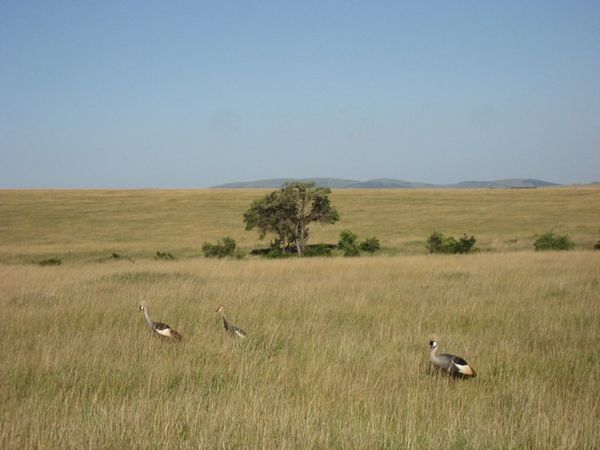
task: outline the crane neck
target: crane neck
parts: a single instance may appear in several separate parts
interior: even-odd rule
[[[144,307],[143,311],[145,319],[150,327],[153,328],[154,328],[154,323],[149,317],[147,311],[148,310]]]
[[[436,355],[437,350],[437,346],[436,348],[433,348],[430,353],[430,360],[433,362],[437,362],[438,359]]]

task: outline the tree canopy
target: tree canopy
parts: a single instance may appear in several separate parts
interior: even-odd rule
[[[274,245],[278,247],[284,252],[290,247],[294,247],[300,257],[303,253],[309,237],[309,223],[316,222],[325,224],[339,221],[339,215],[336,209],[330,204],[329,195],[332,191],[328,188],[318,187],[313,183],[292,182],[286,184],[281,188],[268,194],[262,198],[255,200],[244,214],[244,220],[247,230],[257,229],[262,240],[269,233],[276,235]]]

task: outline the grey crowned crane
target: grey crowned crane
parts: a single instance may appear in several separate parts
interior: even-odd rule
[[[182,339],[182,335],[178,332],[165,323],[159,322],[154,322],[149,318],[146,306],[144,304],[140,304],[139,309],[143,312],[145,319],[149,326],[154,332],[163,337],[180,341]]]
[[[246,337],[246,332],[240,328],[230,323],[226,318],[224,311],[224,306],[220,305],[215,311],[221,315],[225,331],[231,336],[237,338],[242,339]]]
[[[445,354],[435,355],[438,348],[438,342],[432,339],[429,344],[431,350],[430,359],[435,367],[450,374],[451,376],[459,378],[468,378],[477,376],[475,370],[461,357],[449,354]]]

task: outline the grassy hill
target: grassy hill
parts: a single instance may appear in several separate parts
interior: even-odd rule
[[[468,191],[333,191],[333,203],[339,207],[343,223],[314,229],[315,240],[332,241],[343,227],[380,238],[388,248],[383,256],[351,258],[213,260],[197,257],[201,242],[232,234],[247,249],[259,244],[254,233],[244,232],[239,216],[260,191],[0,191],[0,305],[4,332],[0,345],[0,448],[531,448],[595,448],[600,439],[597,423],[600,416],[600,349],[600,301],[598,297],[600,252],[585,249],[598,239],[599,188],[584,187],[536,190]],[[474,255],[424,255],[423,240],[433,228],[452,234],[471,232],[480,238],[485,251]],[[427,342],[434,336],[440,341],[440,351],[461,354],[479,372],[476,380],[456,381],[429,370]],[[571,235],[579,247],[573,252],[532,252],[532,236],[550,230]],[[177,345],[153,337],[136,306],[145,301],[152,318],[168,323],[183,333],[184,341]],[[249,333],[242,343],[226,336],[214,308],[223,303],[230,319]],[[65,258],[62,266],[42,267],[29,262],[48,255]],[[155,249],[171,251],[183,258],[170,262],[151,259]],[[110,250],[134,255],[136,262],[109,259]]]

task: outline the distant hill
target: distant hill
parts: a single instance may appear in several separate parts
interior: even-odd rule
[[[280,187],[287,182],[315,182],[316,185],[320,187],[339,188],[345,188],[360,181],[355,180],[332,178],[304,178],[300,179],[294,178],[276,178],[272,179],[258,180],[253,181],[228,183],[215,186],[211,188],[221,188],[225,189],[238,188],[271,188],[275,189]]]
[[[448,187],[461,188],[534,188],[541,187],[558,186],[558,184],[535,179],[522,179],[518,178],[516,179],[506,179],[490,181],[465,181],[448,186]]]
[[[381,178],[383,179],[375,179],[369,180],[362,182],[357,182],[344,187],[349,188],[379,189],[395,189],[399,188],[403,189],[412,188],[432,188],[439,187],[433,184],[409,182],[401,180],[393,179]]]
[[[492,188],[500,189],[503,188],[533,188],[554,186],[558,186],[558,184],[536,179],[524,179],[520,178],[485,181],[463,181],[455,184],[439,185],[427,183],[415,182],[411,182],[395,179],[389,179],[385,178],[362,181],[348,179],[328,178],[277,178],[273,179],[258,180],[245,182],[237,182],[218,185],[211,188],[223,189],[262,188],[277,189],[287,182],[315,182],[317,186],[338,189],[350,188],[353,189],[406,189],[429,188]]]

